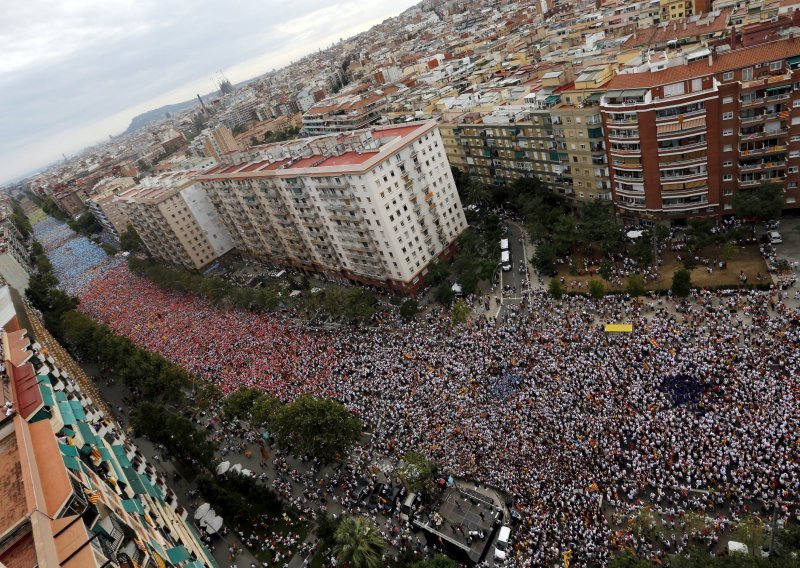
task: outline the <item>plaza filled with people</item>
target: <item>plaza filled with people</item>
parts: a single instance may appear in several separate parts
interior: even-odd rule
[[[604,566],[616,551],[627,548],[656,561],[696,543],[713,548],[734,524],[752,515],[768,518],[776,507],[779,520],[799,522],[800,420],[797,371],[800,367],[800,311],[784,304],[778,291],[697,291],[689,301],[649,298],[639,302],[621,295],[595,300],[577,295],[556,300],[540,290],[525,290],[522,304],[508,308],[498,320],[481,318],[464,325],[453,325],[449,318],[422,315],[409,323],[387,310],[374,327],[313,330],[280,315],[214,306],[196,297],[162,290],[121,265],[89,268],[71,285],[81,301],[79,308],[136,344],[159,353],[229,393],[243,387],[256,387],[287,401],[305,392],[333,397],[347,405],[373,433],[372,445],[361,454],[365,470],[386,458],[399,458],[411,450],[420,451],[458,477],[475,480],[504,492],[522,520],[514,536],[510,562],[515,566],[542,566],[572,550],[572,566]],[[56,273],[63,271],[58,230],[43,233]],[[631,322],[634,333],[613,335],[604,332],[604,322]],[[642,511],[653,512],[656,526],[641,528]]]

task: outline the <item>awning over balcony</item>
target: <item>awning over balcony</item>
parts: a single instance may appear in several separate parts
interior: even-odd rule
[[[633,97],[631,98],[639,97],[643,97],[647,93],[647,89],[637,89],[633,90],[623,90],[621,96],[624,97]]]
[[[184,546],[179,546],[174,548],[168,549],[166,552],[168,558],[171,563],[176,564],[189,560],[191,560],[189,553]]]
[[[706,125],[705,116],[700,118],[697,118],[680,122],[658,125],[657,129],[657,133],[660,134],[689,129],[703,127]]]

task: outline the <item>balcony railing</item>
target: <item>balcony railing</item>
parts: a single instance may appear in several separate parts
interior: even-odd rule
[[[788,133],[788,128],[780,129],[779,130],[755,132],[749,133],[746,134],[740,131],[740,140],[749,140],[758,139],[766,137],[779,136]]]

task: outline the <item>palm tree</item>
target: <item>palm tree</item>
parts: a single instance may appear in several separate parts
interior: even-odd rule
[[[378,568],[382,563],[382,554],[386,547],[386,543],[381,536],[375,526],[363,517],[350,517],[343,518],[333,537],[335,541],[334,552],[340,562],[347,564],[353,568]]]

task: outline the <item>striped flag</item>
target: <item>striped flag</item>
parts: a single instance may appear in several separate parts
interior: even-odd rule
[[[91,490],[87,488],[84,488],[84,491],[87,497],[87,501],[93,505],[97,504],[100,499],[100,492],[96,490]]]

